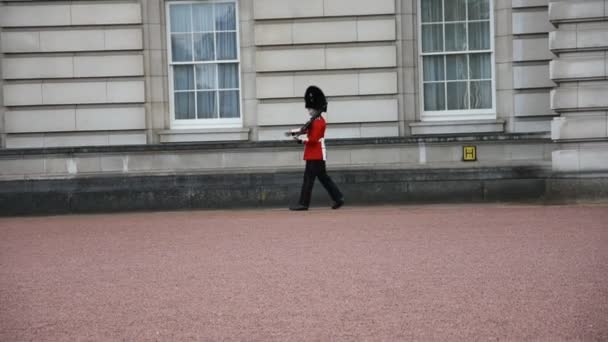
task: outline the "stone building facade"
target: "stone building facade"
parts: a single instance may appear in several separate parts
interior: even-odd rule
[[[492,176],[492,182],[505,178],[495,171],[537,170],[523,178],[544,182],[536,194],[559,193],[579,196],[595,189],[605,196],[608,165],[608,0],[234,0],[130,0],[0,1],[1,80],[0,133],[0,180],[13,186],[5,198],[18,195],[23,182],[62,180],[62,188],[80,179],[156,176],[250,174],[287,174],[302,167],[300,147],[292,145],[282,133],[305,122],[302,96],[307,85],[319,85],[329,97],[328,124],[329,166],[345,175],[341,180],[347,184],[350,172],[358,172],[404,174],[413,170],[439,172],[434,182],[462,183],[449,175],[454,170]],[[448,196],[480,192],[483,200],[493,186],[479,183],[449,192]],[[526,190],[531,184],[509,175],[505,187]],[[270,191],[256,190],[254,196],[259,203],[277,191],[276,184],[265,184]],[[465,144],[477,147],[476,161],[462,161]],[[411,179],[396,187],[413,194]],[[364,196],[378,188],[375,180]],[[580,183],[592,173],[592,183]]]

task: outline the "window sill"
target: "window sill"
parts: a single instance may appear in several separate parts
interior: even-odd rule
[[[159,132],[161,143],[197,142],[208,142],[231,141],[245,141],[249,140],[249,136],[250,128],[210,128],[208,129],[185,129],[165,130]]]
[[[500,133],[504,132],[504,120],[469,120],[465,121],[446,121],[424,122],[410,123],[411,134],[415,136],[428,135],[445,135],[468,134]]]

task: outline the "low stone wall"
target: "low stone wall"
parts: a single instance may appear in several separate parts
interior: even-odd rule
[[[119,176],[47,180],[20,180],[0,182],[0,215],[18,215],[110,212],[150,210],[222,209],[264,207],[286,207],[297,200],[302,178],[302,172],[277,172],[279,173],[174,175],[158,176]],[[584,178],[576,176],[557,176],[542,168],[532,167],[508,167],[502,168],[448,169],[422,169],[335,171],[330,173],[345,195],[347,205],[378,204],[429,203],[517,202],[525,201],[546,202],[569,202],[584,199],[608,199],[608,175],[597,175]],[[313,196],[312,206],[328,207],[331,201],[318,181]]]

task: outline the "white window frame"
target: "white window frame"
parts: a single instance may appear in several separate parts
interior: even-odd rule
[[[188,1],[175,0],[166,2],[165,7],[167,45],[169,96],[171,118],[170,123],[172,129],[192,129],[215,128],[239,128],[243,126],[242,87],[240,53],[240,39],[239,2],[236,0],[192,0]],[[170,5],[200,4],[201,3],[211,3],[215,4],[222,3],[231,3],[235,5],[235,19],[237,60],[225,60],[181,62],[172,62],[171,26]],[[175,97],[173,67],[175,65],[186,65],[209,64],[219,65],[223,63],[237,64],[239,88],[239,118],[197,119],[183,119],[177,120],[175,117]],[[196,71],[194,74],[196,85]],[[196,110],[196,98],[195,100],[195,112]],[[219,107],[219,98],[217,104]]]
[[[444,29],[444,35],[443,40],[444,48],[444,52],[422,53],[422,20],[421,15],[422,9],[421,4],[422,0],[418,0],[417,28],[418,34],[418,71],[419,75],[418,79],[419,95],[419,111],[421,121],[445,121],[468,120],[495,120],[497,115],[496,106],[496,96],[495,39],[494,34],[495,30],[494,11],[494,0],[489,0],[490,50],[445,51],[445,24],[463,22],[461,21],[442,21]],[[475,53],[489,53],[491,54],[491,68],[492,78],[491,83],[492,87],[491,91],[492,95],[492,108],[480,109],[465,109],[453,110],[431,111],[425,111],[424,104],[424,91],[423,56],[439,55],[443,56],[452,55],[460,55],[464,54],[469,55]],[[451,0],[443,0],[442,19],[445,19],[445,2]],[[468,5],[467,7],[466,31],[468,41]],[[446,85],[446,97],[445,99],[447,107],[447,80],[443,80]],[[469,85],[468,88],[470,90],[470,84],[471,79],[467,79]],[[447,69],[444,64],[444,72],[447,73]],[[470,91],[468,93],[470,99]]]

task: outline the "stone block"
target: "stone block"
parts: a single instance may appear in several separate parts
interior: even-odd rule
[[[40,52],[61,52],[84,51],[100,51],[105,50],[104,37],[104,30],[100,29],[84,29],[82,30],[69,29],[65,30],[40,31]]]
[[[166,35],[165,26],[160,24],[148,24],[144,25],[145,35],[145,49],[156,50],[164,50],[165,48],[164,44],[165,39],[163,38]],[[134,40],[137,40],[137,37],[135,35]],[[126,44],[129,42],[125,42],[122,44]]]
[[[512,8],[519,8],[534,7],[538,7],[547,6],[549,2],[549,0],[512,0]]]
[[[45,57],[13,57],[3,58],[3,63],[2,67],[4,79],[28,79],[51,78],[69,78],[73,77],[73,57],[66,57],[49,56]]]
[[[32,31],[14,32],[11,31],[7,32],[5,31],[1,33],[2,52],[7,53],[19,53],[40,52],[40,32],[36,31]]]
[[[331,102],[326,117],[329,123],[365,122],[398,121],[398,101],[395,99],[361,99],[357,100],[335,101]]]
[[[384,19],[371,19],[359,18],[357,21],[357,41],[363,42],[366,41],[391,41],[396,39],[396,23],[394,18]],[[409,38],[413,40],[413,36]]]
[[[515,56],[514,51],[514,41],[512,36],[499,36],[495,38],[495,59],[496,63],[504,63],[513,61]]]
[[[606,74],[606,70],[605,66],[606,62],[606,58],[605,53],[602,52],[599,56],[585,56],[573,58],[559,58],[550,62],[550,76],[552,80],[573,79],[596,78],[605,78]]]
[[[513,19],[512,15],[514,15],[510,9],[501,9],[495,11],[495,36],[499,37],[502,36],[510,36],[513,31]]]
[[[280,98],[295,97],[294,86],[294,76],[290,75],[284,76],[269,76],[263,74],[256,76],[256,94],[257,98],[263,99],[270,98]]]
[[[570,86],[566,86],[562,83],[560,86],[552,90],[550,94],[551,104],[552,109],[558,112],[565,109],[572,109],[578,107],[578,85]]]
[[[107,101],[106,90],[106,82],[100,81],[94,82],[67,82],[43,83],[42,86],[43,104],[53,105],[68,104],[104,103]]]
[[[107,146],[109,143],[108,135],[101,133],[59,133],[55,134],[48,134],[44,136],[44,147],[67,147],[90,146]]]
[[[300,125],[304,123],[308,120],[308,115],[301,101],[295,102],[265,103],[260,103],[258,106],[258,113],[257,111],[258,120],[257,124],[260,126],[293,125]]]
[[[556,86],[549,77],[549,63],[542,63],[544,64],[526,65],[513,65],[513,86],[515,89],[530,88],[548,88]]]
[[[505,146],[505,150],[510,157],[510,160],[514,161],[529,160],[544,160],[544,145],[540,144],[527,144],[524,143],[520,144],[509,144]]]
[[[258,72],[277,71],[306,70],[320,70],[326,68],[325,59],[325,48],[300,48],[298,49],[280,49],[258,50],[256,53],[256,69]]]
[[[553,22],[598,18],[604,18],[604,12],[605,0],[586,0],[584,1],[552,1],[549,5],[549,20]]]
[[[3,100],[5,106],[18,106],[35,105],[39,105],[43,104],[42,88],[40,83],[25,83],[21,84],[3,84]]]
[[[571,49],[575,49],[577,46],[577,31],[564,31],[560,30],[558,31],[554,31],[549,33],[549,47],[551,51],[555,51]]]
[[[578,150],[557,150],[552,153],[552,167],[553,171],[562,172],[579,172],[579,159]]]
[[[145,111],[143,107],[77,107],[75,113],[75,130],[83,131],[96,130],[130,130],[145,129]]]
[[[17,148],[40,148],[44,147],[44,140],[42,134],[29,135],[22,135],[8,134],[6,137],[6,148],[10,149]]]
[[[549,39],[546,37],[535,37],[533,38],[521,38],[513,39],[513,61],[521,62],[522,61],[529,61],[550,60],[554,58],[553,54],[549,51]]]
[[[565,114],[560,117],[553,119],[551,129],[553,141],[554,140],[581,139],[608,138],[608,133],[607,129],[608,125],[608,121],[606,112],[589,112],[587,113],[579,113],[567,115]]]
[[[469,121],[431,121],[410,123],[412,135],[424,135],[447,134],[471,134],[485,133],[504,132],[504,122],[495,120],[471,120]]]
[[[324,15],[323,0],[311,0],[307,1],[293,0],[253,0],[254,19],[258,20],[263,19],[293,18],[304,17],[319,17]]]
[[[608,34],[606,34],[608,28],[608,24],[601,26],[601,25],[596,29],[591,26],[590,25],[590,29],[578,29],[576,35],[577,33],[577,42],[576,47],[579,49],[600,48],[604,48],[608,47]]]
[[[138,133],[110,133],[108,139],[108,145],[145,145],[147,142],[147,138],[145,132],[140,132]]]
[[[168,72],[166,60],[165,52],[161,50],[147,50],[143,53],[148,56],[149,60],[149,70],[146,70],[145,75],[150,76],[167,76]]]
[[[283,167],[295,166],[299,165],[301,158],[301,152],[289,151],[285,151],[273,153],[268,153],[265,151],[252,151],[250,152],[224,152],[222,155],[221,164],[221,168],[241,168],[245,164],[249,168],[254,168]]]
[[[518,93],[514,95],[514,113],[516,117],[542,116],[549,115],[553,115],[556,113],[551,109],[550,90],[542,90],[538,92],[534,92]]]
[[[349,16],[368,15],[391,14],[395,13],[395,0],[377,0],[372,2],[365,0],[324,0],[324,16]]]
[[[128,24],[142,24],[141,7],[139,3],[126,2],[124,3],[80,3],[76,2],[71,4],[71,17],[72,25],[105,25]]]
[[[298,44],[334,43],[339,42],[353,42],[357,41],[357,22],[354,20],[341,20],[335,19],[331,21],[297,21],[293,23],[292,31],[293,43]]]
[[[198,129],[190,130],[184,129],[164,131],[160,132],[161,137],[160,138],[162,143],[175,142],[188,142],[199,141],[203,142],[220,141],[241,141],[248,140],[249,136],[249,129],[245,128],[222,128],[220,129]]]
[[[5,121],[6,133],[25,133],[44,132],[71,131],[75,130],[75,108],[66,108],[64,109],[41,109],[19,110],[13,110],[5,112]]]
[[[44,174],[44,159],[32,158],[19,159],[0,159],[0,176],[20,176],[36,174]]]
[[[102,172],[122,172],[126,170],[126,166],[127,158],[126,156],[116,155],[117,156],[109,155],[100,155],[100,166]]]
[[[395,137],[399,136],[399,128],[397,122],[393,122],[391,123],[378,123],[380,124],[373,123],[369,123],[362,124],[360,129],[362,138],[388,137]]]
[[[163,77],[149,77],[148,80],[149,81],[148,86],[148,92],[146,93],[148,102],[163,102],[167,100],[167,96],[168,92],[167,87],[167,78]]]
[[[326,133],[326,139],[346,139],[361,138],[361,124],[340,124],[336,125],[330,125]]]
[[[287,45],[293,43],[293,23],[289,23],[281,22],[277,23],[271,22],[268,23],[263,22],[255,24],[255,46],[276,45]]]
[[[516,12],[512,12],[512,30],[513,34],[522,34],[545,33],[552,31],[553,29],[549,21],[548,14],[548,10],[530,10],[532,11]]]
[[[294,89],[296,97],[302,97],[309,85],[315,85],[321,88],[327,96],[337,96],[356,95],[359,93],[358,86],[358,73],[341,73],[339,74],[299,74],[294,77]]]
[[[606,96],[608,93],[608,81],[604,81],[600,82],[579,83],[578,98],[578,108],[604,108],[608,107],[608,96]]]
[[[49,3],[45,4],[41,3],[26,4],[12,3],[13,4],[3,6],[0,12],[0,26],[5,27],[26,27],[49,26],[68,26],[71,24],[70,15],[70,5],[61,3]]]
[[[378,46],[336,47],[328,47],[326,50],[327,69],[341,69],[387,67],[395,67],[397,62],[396,46],[392,45],[382,45]]]
[[[144,74],[143,65],[143,55],[104,55],[102,56],[74,56],[74,77],[106,77],[117,76],[121,77],[128,76],[141,76]]]
[[[551,117],[519,117],[514,119],[512,131],[514,133],[530,133],[551,132]]]
[[[143,34],[141,28],[130,28],[128,29],[109,29],[105,30],[105,50],[139,50],[143,49]],[[152,49],[160,49],[160,46],[151,46]],[[155,25],[150,25],[151,27]]]
[[[359,89],[359,95],[393,94],[397,93],[397,72],[360,72],[358,81]],[[406,74],[405,82],[412,81],[409,76],[414,77],[410,74]]]
[[[391,148],[365,148],[353,149],[351,152],[351,163],[358,165],[367,165],[390,164],[399,163],[401,154],[400,148],[396,147]]]
[[[107,102],[112,103],[141,103],[145,102],[144,81],[112,81],[107,83]]]
[[[608,171],[608,149],[585,149],[579,151],[579,171]]]

